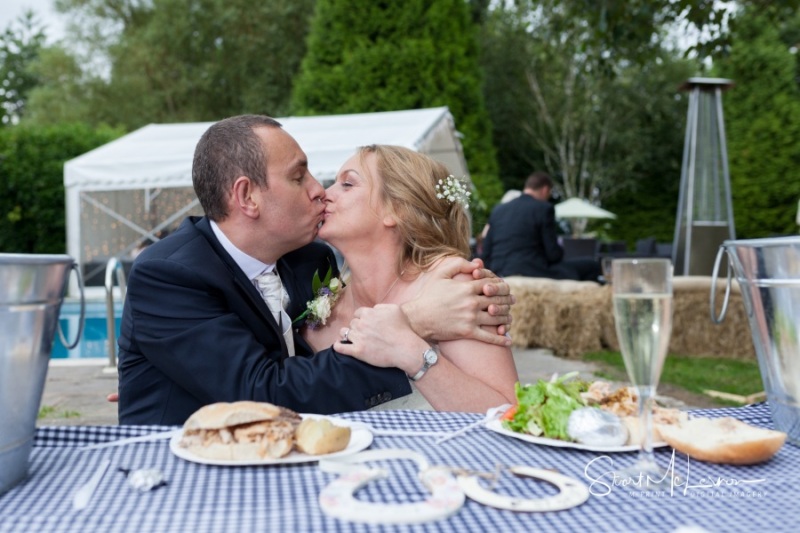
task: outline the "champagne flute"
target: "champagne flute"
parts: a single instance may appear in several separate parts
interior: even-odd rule
[[[672,326],[672,265],[669,259],[640,258],[636,259],[617,259],[613,261],[613,303],[616,331],[628,376],[635,388],[638,396],[640,449],[638,459],[634,466],[623,471],[622,475],[627,478],[639,478],[642,488],[660,489],[667,480],[666,472],[656,464],[653,452],[653,427],[652,423],[653,403],[668,348]]]

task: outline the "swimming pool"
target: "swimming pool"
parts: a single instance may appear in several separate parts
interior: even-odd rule
[[[60,336],[56,333],[51,354],[51,359],[67,359],[108,358],[108,344],[106,309],[106,301],[86,300],[85,324],[80,343],[73,350],[67,350],[61,341]],[[80,301],[74,300],[66,300],[62,305],[59,317],[59,322],[67,342],[73,341],[78,327],[80,312]],[[120,329],[122,306],[122,302],[115,302],[115,333],[118,339]]]

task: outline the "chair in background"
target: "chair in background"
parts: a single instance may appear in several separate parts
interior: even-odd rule
[[[623,257],[627,255],[627,245],[626,241],[622,240],[617,240],[619,241],[602,242],[599,248],[599,255],[604,257],[607,256],[619,257]]]
[[[598,252],[599,246],[598,240],[594,238],[582,238],[564,237],[562,241],[562,245],[564,252],[563,260],[567,260],[579,258],[596,258]]]
[[[663,258],[672,258],[673,247],[672,243],[657,243],[656,248],[656,256]]]
[[[637,257],[652,257],[656,256],[657,250],[657,240],[653,237],[647,237],[636,241],[634,256]]]

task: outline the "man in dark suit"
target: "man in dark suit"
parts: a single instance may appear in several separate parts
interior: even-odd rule
[[[552,192],[553,182],[549,175],[543,172],[534,172],[527,179],[522,193],[518,198],[497,206],[490,215],[482,255],[487,268],[501,276],[517,275],[558,279],[588,280],[597,281],[601,273],[598,261],[582,259],[563,261],[563,250],[558,241],[554,206],[548,201]]]
[[[272,118],[250,115],[222,120],[208,129],[197,145],[192,169],[194,189],[207,216],[187,218],[173,234],[149,247],[138,256],[130,273],[119,341],[119,419],[121,424],[181,424],[197,409],[212,402],[244,400],[267,401],[302,412],[331,413],[365,409],[409,393],[408,377],[400,370],[374,367],[328,349],[315,354],[290,323],[313,297],[311,281],[316,272],[323,278],[328,269],[339,275],[331,248],[314,240],[324,212],[324,190],[308,171],[306,156],[292,137]],[[424,338],[440,340],[460,336],[469,328],[473,336],[504,345],[508,339],[481,329],[480,325],[499,325],[498,334],[510,321],[508,306],[513,302],[506,284],[479,279],[485,272],[474,273],[475,281],[463,284],[450,279],[456,272],[473,272],[477,265],[466,262],[450,264],[433,277],[428,295],[402,306],[416,331]],[[286,322],[268,306],[258,288],[257,278],[277,270],[289,299]],[[483,312],[472,312],[476,298]]]

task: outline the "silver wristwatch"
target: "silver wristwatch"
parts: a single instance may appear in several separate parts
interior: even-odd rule
[[[417,381],[422,378],[429,368],[434,365],[438,362],[438,353],[436,349],[431,347],[426,350],[422,353],[423,364],[417,373],[413,375],[408,375],[408,378],[413,381]]]

